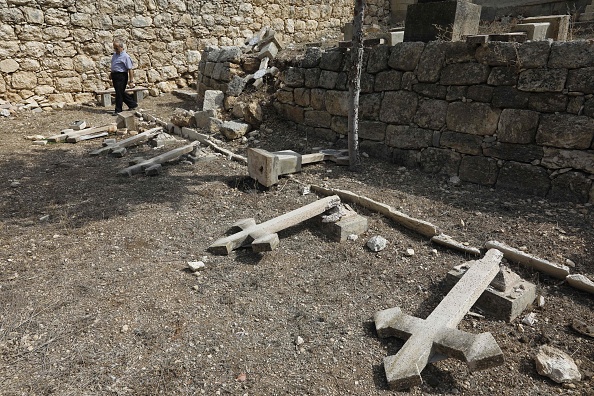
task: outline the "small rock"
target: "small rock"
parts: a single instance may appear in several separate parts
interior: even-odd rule
[[[19,185],[20,187],[20,182],[16,181],[13,182],[9,185],[14,188],[18,187]]]
[[[350,241],[356,241],[358,239],[358,235],[354,234],[351,234],[347,236],[347,240]]]
[[[536,313],[533,312],[527,315],[522,319],[522,323],[526,325],[533,326],[539,321],[536,318]]]
[[[299,346],[303,344],[304,343],[304,339],[300,336],[297,336],[295,342],[296,345]]]
[[[461,179],[457,176],[451,176],[449,180],[449,183],[455,186],[457,186],[461,184]]]
[[[566,353],[556,348],[544,344],[540,349],[535,358],[537,372],[541,375],[546,376],[558,383],[567,383],[581,380],[581,374],[573,359]]]
[[[301,195],[305,195],[310,194],[311,190],[310,186],[302,186],[300,190]]]
[[[40,216],[39,221],[43,221],[41,222],[49,220],[50,216],[51,215],[45,215],[41,217]]]
[[[578,319],[574,318],[572,322],[572,328],[579,333],[585,335],[589,336],[594,338],[594,325],[590,325]]]
[[[410,248],[406,250],[404,254],[405,256],[410,257],[414,256],[415,252],[414,249]]]
[[[241,373],[237,376],[236,380],[239,382],[244,382],[247,380],[247,376],[246,373]]]
[[[202,261],[195,261],[191,262],[188,262],[188,267],[192,272],[196,272],[205,269],[205,263]]]
[[[436,256],[438,255],[438,253],[437,249],[433,249],[429,252],[433,255]]]
[[[47,145],[48,141],[46,140],[37,140],[32,142],[33,145]]]
[[[566,265],[572,268],[575,268],[576,266],[575,262],[571,261],[573,260],[567,259],[565,261],[565,265]]]
[[[545,307],[544,306],[545,304],[545,300],[544,296],[540,295],[539,297],[538,295],[537,302],[539,308]]]
[[[121,329],[121,333],[127,333],[129,330],[129,326],[127,325],[123,325]]]
[[[363,152],[362,151],[361,156],[365,158],[369,158],[369,154],[365,152]]]
[[[384,238],[380,236],[374,236],[368,240],[366,244],[369,249],[373,252],[377,252],[381,251],[385,249],[387,245],[387,240]]]

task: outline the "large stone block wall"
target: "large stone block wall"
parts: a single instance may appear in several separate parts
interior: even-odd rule
[[[129,51],[137,66],[137,82],[166,91],[193,82],[200,58],[200,50],[209,45],[239,45],[266,25],[274,29],[286,43],[311,41],[325,38],[336,40],[343,24],[352,18],[353,2],[349,0],[314,0],[292,1],[280,0],[222,1],[190,0],[109,0],[101,1],[79,0],[0,0],[0,98],[18,101],[36,94],[58,101],[85,100],[92,97],[92,92],[110,86],[108,75],[113,37],[127,38]],[[389,0],[369,0],[366,23],[379,23],[389,17]]]
[[[359,137],[362,151],[407,167],[419,167],[425,172],[458,177],[464,181],[566,201],[594,202],[594,41],[554,42],[541,41],[521,44],[496,42],[476,46],[460,42],[403,43],[366,49],[361,84]],[[283,86],[276,94],[275,108],[306,133],[333,140],[347,136],[349,51],[344,49],[323,50],[310,47],[298,66],[286,70],[282,76]]]

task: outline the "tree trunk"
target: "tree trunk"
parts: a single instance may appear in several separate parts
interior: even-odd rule
[[[350,101],[349,105],[348,122],[349,134],[348,138],[349,156],[349,170],[354,171],[360,170],[361,164],[358,137],[359,99],[360,95],[363,54],[363,23],[366,0],[355,0],[354,18],[353,25],[353,34],[351,50],[351,66],[349,78],[349,97]]]

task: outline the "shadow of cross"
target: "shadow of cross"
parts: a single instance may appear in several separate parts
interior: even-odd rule
[[[447,357],[452,357],[466,362],[471,371],[479,370],[502,365],[504,361],[502,352],[491,333],[485,333],[474,335],[455,328],[497,274],[503,253],[496,249],[490,249],[482,259],[476,261],[429,316],[425,320],[404,314],[398,307],[377,312],[374,316],[377,333],[380,338],[394,336],[408,340],[396,355],[384,357],[384,367],[388,383],[395,390],[406,389],[422,383],[421,372],[431,360],[440,360]]]

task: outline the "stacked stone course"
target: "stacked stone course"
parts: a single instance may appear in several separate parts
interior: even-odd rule
[[[541,41],[521,44],[494,42],[477,46],[461,42],[401,43],[392,47],[382,46],[366,49],[361,85],[359,134],[362,150],[400,165],[420,167],[425,172],[457,176],[464,181],[575,202],[594,202],[594,43],[590,41],[556,42]],[[299,67],[289,68],[282,76],[284,86],[276,93],[276,109],[303,131],[333,141],[347,134],[348,94],[347,87],[350,53],[344,49],[321,50],[309,47]]]
[[[0,0],[0,97],[17,102],[35,95],[41,95],[57,102],[84,101],[93,99],[92,92],[110,86],[108,75],[113,37],[127,38],[129,52],[138,68],[136,78],[138,83],[166,91],[193,83],[200,59],[200,51],[210,45],[224,46],[239,45],[266,25],[274,29],[286,43],[314,41],[322,38],[337,39],[343,24],[352,18],[353,1],[341,0],[331,1],[307,0],[297,2],[280,0],[223,1],[189,0],[112,0],[100,1],[80,0]],[[389,0],[370,0],[366,24],[378,23],[387,19],[389,8]]]

